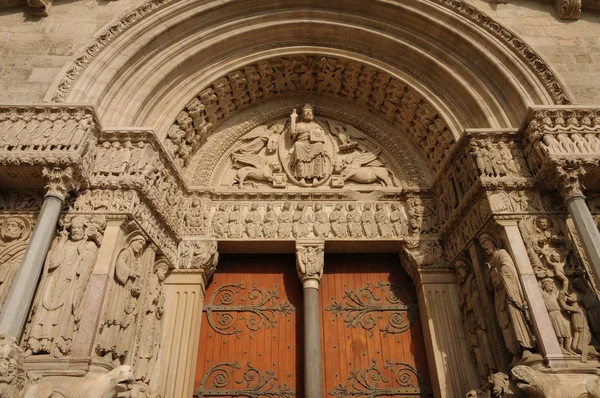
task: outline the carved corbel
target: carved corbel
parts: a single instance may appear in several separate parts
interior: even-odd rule
[[[185,241],[180,243],[179,252],[179,269],[197,269],[202,270],[205,284],[207,283],[216,271],[219,259],[218,247],[216,239],[209,239],[205,240]]]
[[[323,274],[324,264],[324,241],[319,240],[296,241],[296,262],[298,275],[302,282],[304,287],[312,286],[317,287],[321,280]]]
[[[49,15],[49,11],[52,5],[52,0],[27,0],[27,4],[29,8],[29,13],[34,16],[44,17]]]
[[[555,5],[559,18],[565,20],[578,20],[581,15],[582,4],[582,0],[555,0]]]
[[[47,179],[47,183],[45,187],[46,191],[45,197],[52,196],[58,198],[62,201],[66,200],[68,194],[72,191],[78,190],[80,186],[80,181],[77,180],[71,167],[63,168],[56,168],[44,167],[42,171],[43,176]]]

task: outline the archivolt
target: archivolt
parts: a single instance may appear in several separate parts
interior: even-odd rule
[[[95,104],[104,126],[142,126],[155,128],[163,138],[190,100],[207,88],[214,88],[219,79],[262,61],[311,54],[339,60],[343,63],[358,62],[407,85],[411,92],[417,93],[422,104],[431,105],[455,141],[467,127],[518,127],[529,105],[570,102],[563,87],[540,57],[512,33],[464,2],[455,0],[409,0],[403,1],[325,0],[240,0],[233,2],[214,0],[155,0],[127,16],[97,38],[96,42],[70,67],[49,96],[58,101]],[[425,158],[429,158],[433,147],[423,149]],[[430,163],[429,167],[435,171],[440,165]]]

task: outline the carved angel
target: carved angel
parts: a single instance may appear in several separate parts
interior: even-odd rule
[[[340,173],[344,181],[349,180],[355,181],[361,183],[370,183],[379,182],[385,187],[390,186],[394,187],[397,186],[394,180],[393,173],[380,162],[376,159],[381,151],[380,148],[373,152],[368,151],[362,152],[356,152],[348,156],[337,165],[335,171]]]
[[[262,149],[266,147],[266,153],[272,153],[276,151],[281,131],[283,130],[283,123],[277,123],[270,128],[265,125],[262,125],[255,128],[241,138],[242,143],[236,152],[243,154],[258,154]]]
[[[232,162],[234,167],[240,167],[237,171],[231,186],[238,184],[239,188],[243,190],[245,180],[249,178],[260,181],[274,181],[275,177],[273,174],[273,170],[276,166],[270,164],[265,158],[255,154],[247,153],[249,154],[234,153],[232,156]],[[251,185],[255,188],[257,187],[255,183],[251,181]]]

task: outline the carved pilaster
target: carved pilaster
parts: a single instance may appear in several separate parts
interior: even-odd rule
[[[296,260],[298,274],[304,286],[310,285],[314,285],[318,286],[322,277],[324,266],[324,242],[321,240],[304,240],[296,242]]]
[[[74,190],[78,190],[80,186],[80,182],[77,180],[71,167],[63,168],[65,169],[58,168],[44,167],[42,172],[47,181],[45,188],[46,190],[46,196],[53,196],[59,198],[62,202],[67,198],[69,193]]]
[[[207,239],[203,240],[181,241],[179,248],[179,269],[197,269],[202,270],[205,286],[216,271],[219,259],[219,253],[216,239]]]

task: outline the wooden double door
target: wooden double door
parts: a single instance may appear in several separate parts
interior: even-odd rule
[[[294,255],[267,254],[261,255],[222,255],[218,270],[206,292],[195,380],[195,397],[303,397],[303,328],[302,287],[296,272]],[[423,337],[414,288],[410,279],[400,266],[398,255],[366,254],[333,254],[325,256],[325,270],[320,287],[321,332],[323,359],[323,392],[329,397],[378,397],[399,396],[410,397],[431,396]]]

